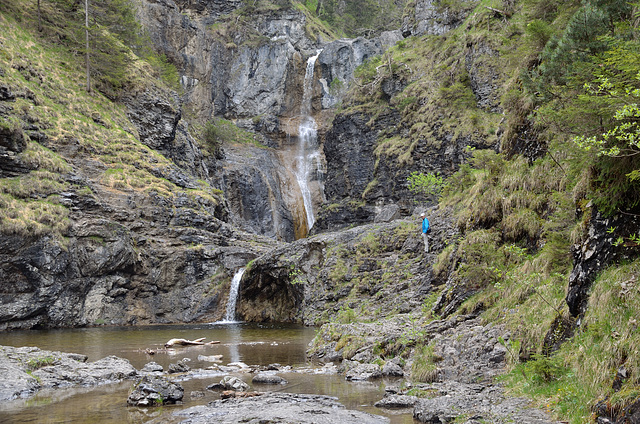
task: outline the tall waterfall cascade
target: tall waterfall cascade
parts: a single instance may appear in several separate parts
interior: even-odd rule
[[[237,322],[235,317],[239,291],[240,282],[245,271],[245,268],[240,268],[234,275],[232,279],[229,294],[226,310],[226,314],[223,323],[232,323]]]
[[[315,120],[312,115],[312,103],[315,65],[320,52],[308,58],[306,68],[304,80],[303,93],[300,109],[300,122],[298,128],[298,141],[297,150],[293,166],[293,171],[300,189],[305,210],[307,224],[307,228],[310,230],[315,222],[315,216],[312,197],[312,191],[310,187],[310,182],[318,179],[318,173],[321,169],[321,159],[319,149],[317,133],[317,125]]]

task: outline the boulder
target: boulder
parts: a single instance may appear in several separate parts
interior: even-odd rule
[[[231,390],[245,392],[249,390],[249,385],[242,380],[236,377],[232,376],[226,376],[218,383],[213,384],[207,387],[208,390]]]
[[[376,379],[382,377],[382,373],[379,365],[375,364],[359,364],[353,368],[348,371],[345,376],[345,379],[349,381],[367,381]]]
[[[190,367],[186,365],[183,361],[179,361],[179,362],[171,364],[170,363],[168,371],[170,374],[175,373],[185,373],[189,371],[190,371]]]
[[[145,365],[140,371],[144,373],[161,373],[164,371],[163,367],[159,364],[155,362],[150,362],[146,364]]]
[[[252,379],[252,383],[256,384],[260,384],[277,385],[281,384],[283,385],[288,383],[288,381],[281,377],[276,375],[263,373],[255,375]]]
[[[129,395],[126,403],[131,406],[152,406],[170,404],[174,404],[182,400],[184,393],[184,389],[180,385],[162,377],[145,376],[138,383],[134,389]]]
[[[418,402],[418,398],[415,396],[400,395],[392,394],[387,396],[386,396],[381,400],[375,403],[374,406],[381,408],[393,409],[398,408],[412,408]]]
[[[391,361],[389,361],[384,364],[382,371],[383,376],[400,377],[404,376],[404,372],[402,368],[397,364]]]

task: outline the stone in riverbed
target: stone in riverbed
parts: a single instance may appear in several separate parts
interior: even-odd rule
[[[288,382],[287,380],[279,376],[270,374],[261,373],[254,376],[251,383],[258,384],[267,384],[274,385],[283,384],[287,384]]]
[[[374,406],[381,408],[390,408],[388,409],[397,408],[411,408],[418,402],[418,398],[416,396],[400,395],[393,394],[384,397],[383,399],[375,403]]]
[[[145,365],[141,370],[142,373],[161,373],[164,371],[163,367],[159,364],[155,362],[150,362],[146,364]]]
[[[149,406],[170,404],[174,404],[182,400],[184,393],[184,389],[178,384],[172,382],[165,378],[150,376],[145,376],[140,381],[136,387],[129,395],[126,403],[131,406]]]
[[[232,376],[226,376],[218,383],[213,384],[207,387],[208,390],[225,390],[246,391],[249,389],[249,385],[242,380],[236,377]]]
[[[382,370],[382,374],[385,376],[389,376],[400,377],[404,376],[404,373],[401,367],[397,364],[393,362],[389,361],[387,362],[386,362]]]
[[[359,364],[354,368],[348,371],[345,377],[347,381],[366,381],[375,379],[381,377],[382,375],[379,365],[375,364]]]

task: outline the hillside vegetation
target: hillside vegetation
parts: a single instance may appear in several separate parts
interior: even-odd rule
[[[366,113],[373,128],[378,117],[392,113],[399,115],[398,126],[379,133],[377,152],[379,163],[388,162],[398,169],[415,168],[416,149],[425,147],[436,157],[445,133],[453,143],[462,140],[467,146],[468,161],[453,173],[427,166],[418,168],[424,178],[412,180],[414,194],[424,201],[432,199],[428,185],[448,174],[443,187],[437,187],[440,209],[451,212],[462,235],[450,240],[433,265],[434,277],[441,285],[438,298],[427,298],[425,322],[452,314],[466,314],[480,309],[485,323],[504,323],[514,332],[511,340],[505,341],[513,370],[503,379],[515,392],[536,398],[540,406],[573,423],[589,423],[593,413],[621,416],[640,399],[640,335],[636,320],[640,290],[637,284],[640,233],[635,226],[612,225],[606,229],[607,249],[618,248],[617,259],[592,282],[587,303],[576,313],[565,302],[572,266],[572,255],[592,245],[594,219],[622,222],[639,214],[640,132],[640,55],[639,4],[625,1],[483,1],[479,2],[461,25],[443,36],[426,35],[408,38],[358,70],[358,80],[341,106],[341,115]],[[384,85],[391,80],[400,81],[404,89],[390,97]],[[455,10],[466,2],[440,2],[441,7]],[[493,87],[489,95],[478,90],[478,80]],[[425,356],[426,367],[437,368],[437,358]],[[417,341],[414,349],[428,349],[428,341]],[[473,63],[474,54],[485,51],[480,63]]]

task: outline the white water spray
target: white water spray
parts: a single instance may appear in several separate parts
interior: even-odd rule
[[[225,318],[223,323],[232,323],[237,322],[235,318],[236,308],[238,297],[240,282],[244,273],[245,269],[241,267],[234,275],[231,284],[227,305]]]
[[[294,163],[294,173],[302,194],[307,222],[307,228],[310,230],[315,222],[315,216],[313,206],[311,191],[309,187],[309,183],[318,171],[320,159],[317,142],[317,127],[315,119],[311,115],[315,63],[320,53],[308,58],[305,74],[303,96],[300,110],[301,114],[301,118],[298,130],[298,148]]]

